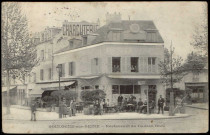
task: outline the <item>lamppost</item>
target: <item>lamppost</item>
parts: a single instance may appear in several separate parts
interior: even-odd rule
[[[61,73],[62,67],[61,63],[60,65],[59,63],[56,68],[58,72],[59,80],[59,91],[60,93],[61,88],[60,90],[60,79],[62,72]],[[59,118],[62,118],[61,107],[61,94],[59,93],[59,105],[58,103],[59,107]]]

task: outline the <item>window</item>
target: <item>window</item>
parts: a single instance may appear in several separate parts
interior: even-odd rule
[[[138,57],[131,57],[131,72],[138,72]]]
[[[95,85],[95,89],[99,89],[99,85]]]
[[[48,71],[48,79],[51,80],[51,68],[49,68]]]
[[[36,73],[33,73],[33,77],[34,77],[33,81],[36,82]]]
[[[88,90],[92,88],[89,86],[84,86],[80,88],[83,90]]]
[[[69,62],[69,75],[71,76],[75,75],[75,62]]]
[[[98,64],[98,58],[94,58],[94,62],[97,67]]]
[[[134,94],[141,94],[141,86],[139,85],[134,85]]]
[[[61,73],[61,77],[65,77],[65,64],[62,64]]]
[[[157,38],[156,37],[156,33],[152,32],[148,32],[150,33],[147,33],[147,37],[148,41],[152,42],[156,42]]]
[[[120,57],[112,57],[112,72],[120,72]]]
[[[198,72],[194,72],[193,75],[193,82],[198,82],[199,80],[199,73]]]
[[[133,85],[120,85],[120,94],[133,94]]]
[[[52,53],[50,48],[49,50],[48,48],[48,59],[52,58],[51,57],[51,53]]]
[[[69,42],[70,47],[73,47],[73,41],[71,39]]]
[[[83,46],[86,45],[87,45],[87,37],[83,37]]]
[[[156,68],[155,64],[156,66],[156,57],[148,57],[148,71],[151,72],[155,72]]]
[[[113,32],[112,35],[112,40],[115,41],[120,41],[120,33],[118,32]]]
[[[41,50],[41,59],[43,62],[44,58],[44,50]]]
[[[119,94],[119,86],[117,85],[112,85],[112,94]]]
[[[44,70],[42,68],[40,71],[40,80],[44,80]]]

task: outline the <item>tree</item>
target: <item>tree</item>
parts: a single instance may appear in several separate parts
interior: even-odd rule
[[[197,26],[197,27],[194,32],[193,37],[193,41],[192,39],[191,45],[196,49],[200,51],[201,55],[206,56],[204,57],[208,57],[208,22],[207,17],[208,19],[207,9],[207,5],[204,5],[203,10],[204,8],[203,12],[204,14],[203,16],[203,20],[201,26]]]
[[[166,85],[167,86],[171,86],[172,89],[174,87],[172,86],[176,83],[180,82],[182,78],[183,78],[185,74],[186,76],[186,72],[183,69],[182,63],[183,59],[179,56],[176,57],[178,58],[174,58],[172,57],[174,54],[174,49],[175,51],[174,47],[169,53],[169,51],[166,47],[164,50],[164,59],[162,62],[161,60],[159,65],[161,77],[162,83]]]
[[[195,72],[199,73],[203,70],[206,65],[207,57],[206,57],[202,55],[197,53],[191,52],[192,53],[188,54],[187,58],[184,64],[183,63],[183,68],[181,69],[185,70],[182,72],[192,72],[196,73]]]
[[[60,91],[55,91],[51,93],[51,96],[56,100],[57,104],[58,107],[59,95],[61,96],[61,98],[65,98],[69,104],[70,100],[76,99],[78,96],[78,95],[75,91],[63,90],[58,90]]]
[[[97,89],[97,90],[82,91],[81,94],[81,99],[86,103],[92,103],[97,100],[100,100],[104,99],[106,95],[104,91],[102,90]]]
[[[170,86],[171,91],[170,94],[170,99],[169,114],[170,116],[174,115],[174,92],[173,85],[176,83],[181,81],[182,79],[186,74],[186,72],[184,72],[182,64],[183,59],[179,56],[175,58],[173,57],[175,48],[172,49],[172,45],[171,44],[170,53],[167,48],[166,50],[165,48],[164,53],[164,60],[162,61],[160,61],[159,68],[160,66],[160,71],[162,83],[163,83],[167,86]]]
[[[1,32],[2,50],[1,55],[2,53],[2,75],[5,75],[7,79],[7,112],[9,115],[10,111],[9,95],[10,83],[10,78],[11,76],[16,77],[23,81],[24,82],[25,75],[34,67],[37,62],[36,59],[36,53],[35,46],[31,41],[30,37],[29,36],[28,25],[26,17],[23,14],[20,7],[19,3],[15,2],[5,2],[3,3],[2,4],[2,18],[1,22],[2,22]]]

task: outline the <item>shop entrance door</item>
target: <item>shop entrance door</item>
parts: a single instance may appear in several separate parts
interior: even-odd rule
[[[149,89],[148,93],[149,99],[149,103],[153,100],[155,103],[156,106],[156,96],[157,92],[156,85],[149,85],[148,88]]]

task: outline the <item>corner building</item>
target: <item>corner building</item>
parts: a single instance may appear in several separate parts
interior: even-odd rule
[[[75,89],[80,96],[81,91],[92,89],[101,89],[105,91],[106,95],[106,99],[109,99],[109,102],[114,105],[117,104],[117,99],[120,93],[125,98],[130,96],[131,94],[135,96],[138,101],[139,98],[146,99],[145,89],[154,90],[157,92],[148,99],[157,102],[159,95],[163,95],[165,98],[165,89],[160,81],[160,74],[158,64],[164,57],[164,42],[153,21],[131,20],[122,20],[118,20],[112,21],[101,27],[93,33],[89,34],[83,35],[81,41],[75,38],[71,39],[68,46],[54,53],[54,65],[62,64],[62,75],[61,80],[67,82],[76,81],[77,85]],[[56,73],[56,68],[54,67],[52,72]],[[79,102],[80,98],[78,98]]]

